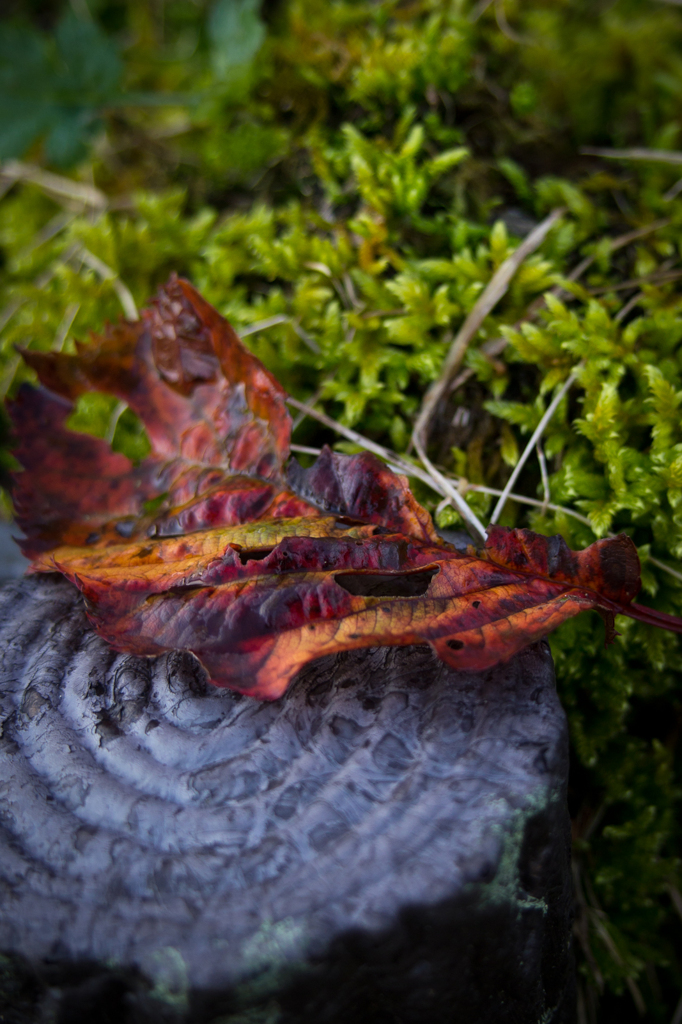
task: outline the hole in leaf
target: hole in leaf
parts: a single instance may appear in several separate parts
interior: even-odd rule
[[[150,515],[154,514],[168,497],[168,492],[164,492],[156,497],[148,500],[143,503],[143,507],[145,514]]]
[[[167,589],[166,593],[181,598],[189,597],[198,590],[206,589],[205,585],[200,583],[181,585]]]
[[[130,408],[126,407],[119,416],[115,426],[112,442],[112,449],[128,457],[135,465],[149,455],[151,451],[151,445],[141,420]]]
[[[66,425],[69,429],[88,434],[108,441],[114,451],[122,453],[136,464],[150,453],[151,446],[145,430],[138,416],[124,403],[117,396],[99,392],[86,392],[76,399],[73,411],[67,420]]]
[[[109,429],[112,417],[120,400],[114,395],[95,392],[87,392],[77,397],[73,411],[66,421],[66,425],[70,430],[89,434],[101,438],[105,438]]]
[[[263,560],[275,549],[271,547],[272,548],[252,549],[253,550],[243,549],[239,550],[239,557],[242,565],[244,565],[251,560]]]
[[[411,597],[424,596],[433,578],[439,571],[438,567],[433,568],[414,572],[375,573],[371,572],[345,573],[336,574],[334,578],[337,583],[349,593],[355,596],[376,597]]]
[[[474,602],[473,600],[473,606],[474,608],[478,608],[479,607],[481,603],[479,600],[475,600]]]
[[[126,539],[130,538],[134,533],[136,525],[136,519],[121,520],[115,524],[115,530],[120,536]]]
[[[446,646],[453,650],[460,650],[464,647],[464,643],[462,641],[454,639],[450,639],[452,640],[448,640]]]

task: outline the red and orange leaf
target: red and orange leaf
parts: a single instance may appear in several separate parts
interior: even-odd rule
[[[315,515],[317,510],[288,490],[282,472],[289,450],[291,424],[282,388],[241,342],[231,327],[187,282],[173,278],[137,323],[121,322],[71,355],[23,351],[26,362],[35,370],[44,389],[23,388],[9,410],[20,442],[16,454],[25,471],[17,476],[14,496],[18,522],[28,537],[22,548],[29,557],[61,544],[106,543],[155,531],[168,534],[223,524],[232,525],[262,517]],[[143,422],[152,447],[152,455],[135,468],[124,456],[112,453],[107,443],[64,428],[76,397],[90,390],[104,391],[124,400]],[[145,503],[163,496],[165,500],[153,518],[143,516]]]
[[[310,470],[291,462],[285,475],[291,425],[281,388],[241,343],[230,327],[187,283],[173,278],[138,324],[119,324],[73,356],[25,354],[44,387],[23,389],[11,407],[23,470],[16,478],[17,512],[35,572],[60,571],[83,592],[89,617],[98,632],[119,650],[147,656],[178,648],[190,651],[203,663],[213,683],[271,700],[280,696],[301,666],[325,654],[369,646],[426,643],[452,668],[480,670],[506,659],[583,609],[598,609],[606,620],[608,639],[616,612],[682,631],[681,621],[631,603],[639,590],[639,562],[633,542],[624,536],[598,542],[581,552],[571,552],[560,538],[494,527],[482,552],[462,554],[438,538],[428,513],[415,501],[406,482],[371,455],[342,456],[325,449]],[[150,437],[153,453],[136,467],[95,438],[69,431],[64,425],[77,395],[95,387],[119,396],[141,417]],[[154,513],[144,513],[150,499],[162,499]]]

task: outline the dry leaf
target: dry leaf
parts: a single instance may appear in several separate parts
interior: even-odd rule
[[[180,648],[196,654],[214,683],[267,699],[278,698],[303,664],[323,655],[365,646],[427,643],[453,668],[480,670],[504,660],[584,609],[598,609],[607,621],[607,639],[613,639],[613,616],[619,612],[682,632],[682,621],[631,603],[639,590],[639,562],[634,543],[625,536],[599,541],[582,552],[571,552],[561,538],[493,527],[483,552],[462,554],[438,538],[428,513],[416,503],[406,482],[372,455],[343,456],[326,449],[308,471],[292,460],[285,475],[291,425],[281,386],[243,346],[228,323],[186,282],[173,278],[137,324],[120,323],[73,355],[23,353],[44,387],[24,387],[10,407],[18,440],[16,453],[24,469],[16,475],[16,513],[35,571],[60,571],[82,590],[93,627],[118,650],[149,656]],[[75,399],[86,390],[104,390],[126,401],[145,424],[153,452],[136,467],[101,440],[65,428]]]

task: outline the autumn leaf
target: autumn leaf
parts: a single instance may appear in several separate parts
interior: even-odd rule
[[[366,646],[426,643],[452,668],[480,670],[504,660],[582,610],[597,609],[607,621],[607,639],[614,638],[613,615],[623,613],[682,632],[682,621],[632,604],[639,589],[639,562],[634,543],[625,536],[599,541],[582,552],[571,552],[560,537],[546,538],[524,530],[491,529],[483,552],[462,554],[438,538],[428,513],[415,501],[406,481],[370,454],[344,456],[325,449],[310,470],[288,460],[291,425],[282,388],[242,344],[228,323],[186,282],[173,278],[136,324],[121,322],[70,355],[23,353],[43,385],[37,389],[25,386],[10,407],[18,442],[16,454],[24,470],[16,474],[15,502],[33,572],[61,571],[85,596],[87,613],[97,632],[119,650],[149,657],[175,648],[191,651],[205,667],[213,683],[266,699],[279,698],[300,667],[319,656]],[[152,454],[136,466],[101,440],[66,429],[75,399],[87,390],[103,390],[124,400],[144,423]]]
[[[317,511],[287,488],[281,469],[289,453],[290,421],[282,388],[242,344],[228,323],[187,283],[174,279],[137,323],[121,322],[87,345],[77,345],[77,355],[23,351],[24,360],[35,370],[44,388],[23,388],[10,408],[20,444],[15,453],[26,471],[17,476],[14,496],[17,520],[28,537],[23,550],[30,557],[63,544],[106,544],[137,536],[175,533],[272,517],[314,515]],[[108,392],[125,401],[144,423],[153,453],[135,468],[124,455],[113,453],[104,441],[65,429],[65,424],[79,395],[92,390]],[[164,498],[154,517],[143,515],[146,504]]]

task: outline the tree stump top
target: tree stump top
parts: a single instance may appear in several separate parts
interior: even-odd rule
[[[565,791],[567,768],[566,725],[554,688],[551,657],[544,643],[528,648],[507,665],[479,674],[453,673],[425,647],[381,648],[322,659],[305,669],[284,698],[268,704],[209,686],[195,658],[182,652],[148,660],[117,654],[88,628],[77,591],[58,576],[28,578],[0,589],[2,759],[0,805],[0,948],[36,962],[59,961],[116,965],[148,979],[148,994],[180,1014],[201,1006],[261,1004],[340,956],[329,952],[354,935],[394,945],[411,915],[454,913],[464,931],[446,942],[474,943],[478,918],[489,918],[493,943],[502,943],[499,927],[519,930],[513,970],[517,992],[544,1013],[559,1004],[566,984],[570,889],[567,873]],[[438,991],[438,977],[420,983],[419,969],[434,972],[421,924],[421,938],[402,942],[416,954],[398,973],[416,971],[409,991]],[[540,962],[552,949],[560,982]],[[319,1004],[317,1020],[335,1018]],[[432,1006],[428,1020],[441,1020]]]

